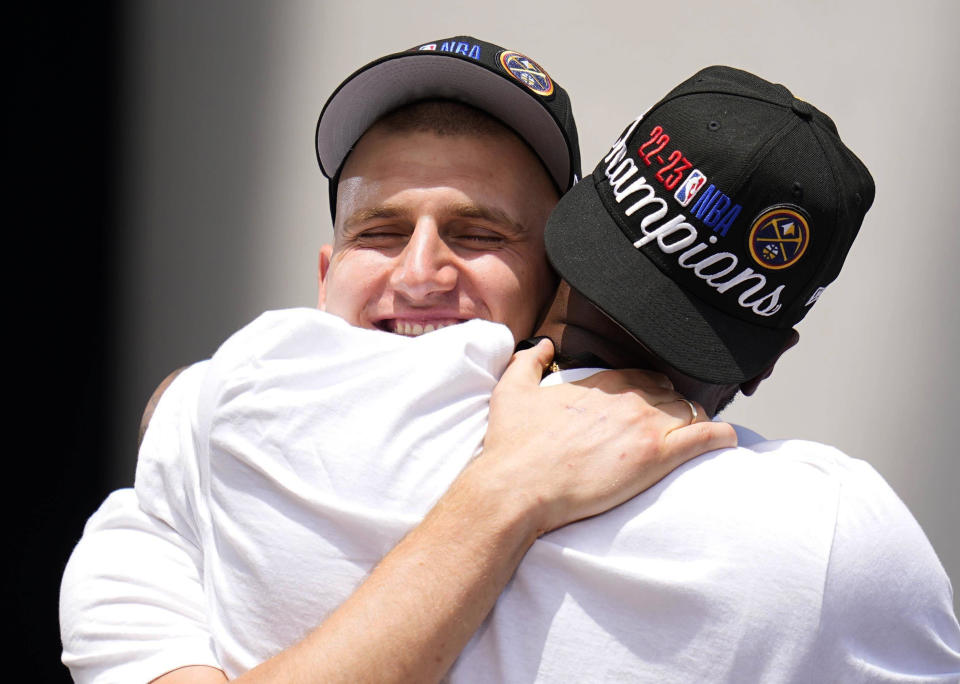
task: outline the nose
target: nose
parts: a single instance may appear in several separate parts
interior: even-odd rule
[[[399,261],[391,275],[391,283],[394,289],[412,302],[425,302],[432,299],[437,295],[450,292],[456,288],[458,277],[458,272],[455,262],[455,256],[441,236],[437,223],[431,217],[424,217],[418,221],[410,238],[398,257]]]

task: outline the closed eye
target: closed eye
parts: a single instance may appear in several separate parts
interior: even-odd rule
[[[450,232],[450,238],[458,242],[467,246],[473,246],[481,248],[488,248],[498,246],[503,244],[508,240],[505,236],[495,231],[483,228],[468,228]]]
[[[389,227],[380,227],[368,229],[358,233],[354,237],[355,242],[361,245],[370,246],[381,246],[392,245],[405,242],[409,239],[409,231],[396,227],[391,226]]]
[[[499,243],[504,241],[504,237],[497,235],[467,235],[460,238],[469,241],[474,241],[484,243]]]

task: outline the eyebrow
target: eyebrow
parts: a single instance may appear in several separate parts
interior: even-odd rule
[[[405,212],[396,207],[384,206],[377,206],[358,210],[344,220],[343,225],[345,229],[364,222],[375,219],[394,218],[405,216]]]
[[[450,217],[479,219],[509,227],[519,235],[524,235],[529,232],[526,227],[501,209],[469,202],[459,202],[447,208],[444,212]],[[344,220],[343,226],[345,230],[368,221],[378,219],[389,219],[407,216],[409,212],[401,208],[388,205],[381,205],[358,210]]]
[[[501,209],[467,202],[455,204],[450,213],[456,217],[481,219],[494,223],[507,226],[519,234],[526,234],[528,229]]]

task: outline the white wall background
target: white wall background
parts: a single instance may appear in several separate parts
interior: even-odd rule
[[[796,436],[827,442],[872,463],[889,481],[923,525],[954,583],[960,582],[959,496],[960,466],[954,432],[956,388],[960,385],[960,309],[955,298],[960,289],[959,193],[950,184],[960,147],[956,117],[960,107],[958,26],[960,5],[949,1],[687,1],[682,3],[553,1],[292,2],[140,0],[129,4],[125,41],[121,232],[114,304],[122,322],[116,330],[115,401],[117,484],[129,483],[135,458],[135,426],[148,395],[168,370],[211,354],[221,340],[264,309],[315,304],[316,249],[331,237],[325,182],[316,165],[312,142],[316,118],[328,94],[352,70],[375,57],[437,38],[468,33],[534,56],[571,94],[580,129],[584,167],[588,173],[626,122],[700,67],[724,62],[782,83],[832,116],[846,142],[866,162],[877,182],[877,198],[841,276],[800,327],[801,341],[754,398],[735,403],[726,416],[772,437]]]

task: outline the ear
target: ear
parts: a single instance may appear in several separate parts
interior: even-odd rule
[[[772,373],[776,363],[783,354],[798,343],[799,339],[799,333],[794,329],[790,338],[779,353],[761,373],[754,377],[746,381],[740,385],[740,390],[744,395],[749,396],[753,394],[757,389],[762,381],[768,378]]]
[[[325,284],[326,278],[329,271],[332,253],[333,248],[331,244],[325,244],[319,249],[318,268],[318,309],[324,310],[326,297]]]

